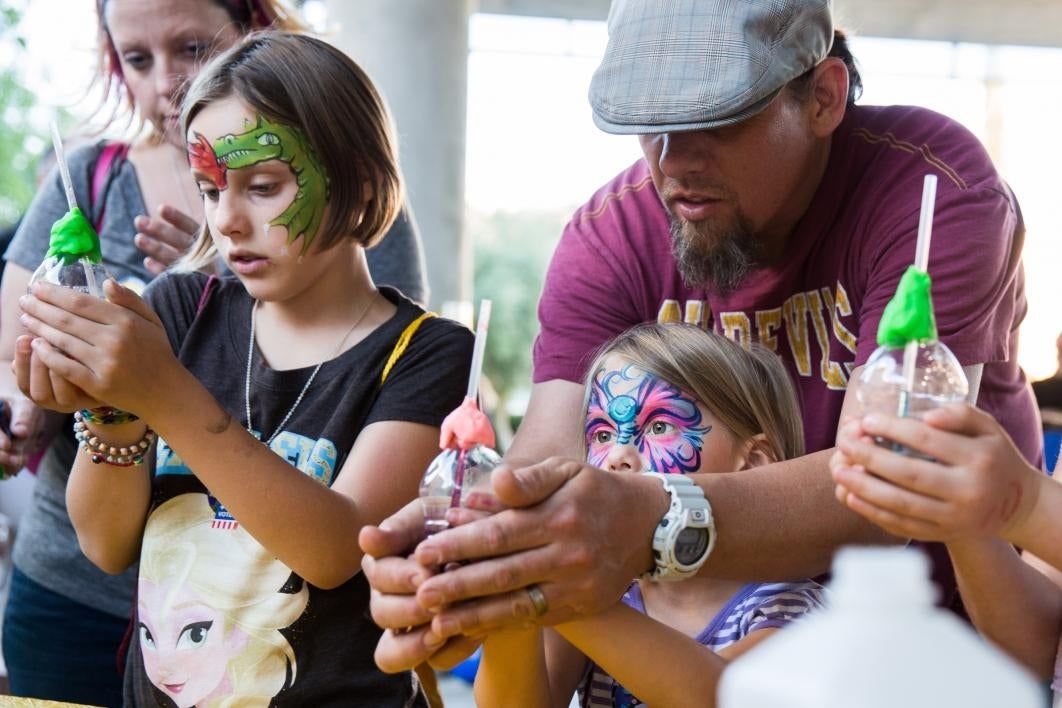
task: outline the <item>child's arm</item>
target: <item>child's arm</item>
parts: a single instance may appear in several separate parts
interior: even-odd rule
[[[673,707],[710,708],[716,705],[716,691],[721,674],[729,660],[736,658],[776,630],[768,628],[752,632],[719,653],[711,651],[692,638],[619,602],[604,611],[586,618],[556,625],[555,631],[599,665],[632,694],[648,705]]]
[[[947,543],[965,607],[978,630],[1009,654],[1043,679],[1052,676],[1062,628],[1062,589],[1057,584],[1061,579],[1058,572],[1048,567],[1037,568],[1035,559],[1027,557],[1024,561],[1008,542],[997,539],[973,539]],[[1047,574],[1055,575],[1053,580]]]
[[[105,572],[115,574],[123,572],[138,559],[140,544],[150,504],[152,471],[154,467],[154,446],[147,450],[143,466],[119,467],[106,463],[94,464],[84,450],[78,449],[66,489],[67,509],[81,548],[86,557]],[[91,432],[119,447],[139,442],[148,428],[141,420],[119,425],[87,426]]]
[[[162,324],[148,305],[133,293],[109,280],[105,286],[110,303],[57,287],[41,286],[23,307],[35,318],[28,327],[39,339],[35,352],[48,369],[79,387],[91,397],[139,415],[155,429],[254,538],[309,583],[324,588],[336,587],[358,572],[361,553],[352,536],[362,525],[378,522],[416,495],[421,474],[437,449],[438,429],[427,425],[402,422],[379,422],[364,428],[330,488],[299,472],[242,428],[176,358]],[[115,543],[108,530],[85,529],[87,545]],[[381,466],[386,464],[386,483],[381,483]],[[104,508],[113,513],[125,513],[107,504]]]
[[[997,422],[977,409],[965,405],[951,406],[926,414],[925,422],[872,415],[844,426],[838,437],[839,449],[831,462],[839,500],[895,535],[946,542],[955,570],[963,600],[979,630],[1038,675],[1050,676],[1062,628],[1062,589],[1058,588],[1059,572],[1023,561],[1011,544],[1017,544],[1058,568],[1062,568],[1062,493],[1059,484],[1026,463]],[[869,436],[881,436],[936,457],[937,463],[900,455],[876,445]]]
[[[1062,546],[1056,542],[1062,535],[1062,486],[1028,464],[993,417],[964,403],[927,412],[923,422],[873,414],[846,424],[838,434],[838,450],[830,461],[839,500],[891,533],[903,537],[946,542],[974,538],[1001,537],[1032,552],[1057,567],[1062,567]],[[895,453],[872,442],[878,435],[934,457],[934,462]]]
[[[485,708],[496,706],[525,706],[536,708],[547,706],[567,708],[587,665],[586,657],[551,629],[532,627],[499,631],[488,636],[483,643],[483,650],[474,685],[476,704]]]
[[[96,466],[79,446],[66,488],[66,501],[69,515],[76,531],[82,551],[93,563],[108,573],[121,573],[136,560],[150,500],[150,482],[153,463],[152,448],[146,452],[143,466],[119,467],[104,463]],[[37,405],[54,410],[69,410],[100,405],[64,380],[48,370],[38,353],[38,347],[31,344],[32,336],[20,336],[14,346],[13,375],[19,386]],[[116,425],[87,425],[89,432],[120,447],[135,444],[143,438],[148,427],[142,420]]]

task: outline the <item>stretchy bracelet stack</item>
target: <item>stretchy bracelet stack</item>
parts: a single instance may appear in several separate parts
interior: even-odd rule
[[[81,448],[88,455],[94,464],[106,463],[113,466],[122,467],[138,466],[142,464],[145,456],[157,438],[156,433],[149,427],[142,438],[137,442],[124,446],[113,446],[101,440],[87,428],[86,422],[94,422],[85,416],[83,411],[74,412],[75,421],[73,427],[75,436]]]

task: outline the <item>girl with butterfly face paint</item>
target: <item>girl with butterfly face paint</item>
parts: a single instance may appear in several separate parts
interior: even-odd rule
[[[822,605],[822,588],[809,579],[790,583],[761,583],[711,578],[702,575],[677,583],[634,582],[618,604],[603,612],[542,630],[535,628],[500,632],[487,638],[476,684],[477,705],[566,705],[578,688],[581,706],[714,705],[715,688],[725,664],[794,619]],[[608,344],[589,369],[586,396],[585,446],[589,463],[616,473],[656,472],[665,474],[732,473],[804,454],[803,432],[796,392],[780,359],[760,346],[747,351],[730,340],[692,326],[651,324],[633,328]]]
[[[679,473],[686,474],[699,471],[703,454],[713,459],[729,459],[738,452],[732,437],[722,434],[708,437],[715,427],[713,416],[688,394],[619,355],[611,355],[604,360],[591,382],[588,398],[586,431],[587,459],[595,466],[612,471]],[[706,442],[711,446],[707,452],[703,449]]]

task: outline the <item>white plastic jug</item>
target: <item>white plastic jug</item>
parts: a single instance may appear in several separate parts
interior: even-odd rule
[[[1045,695],[1030,673],[990,645],[950,612],[934,607],[935,589],[929,579],[929,560],[922,552],[905,548],[852,548],[841,549],[834,559],[829,606],[784,629],[734,662],[723,674],[719,691],[719,708],[1045,708]]]

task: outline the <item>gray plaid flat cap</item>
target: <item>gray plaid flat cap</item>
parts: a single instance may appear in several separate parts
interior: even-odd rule
[[[613,0],[608,17],[609,38],[604,57],[594,75],[588,92],[596,125],[607,133],[643,134],[714,128],[737,123],[763,110],[787,82],[809,70],[826,57],[834,40],[830,0]]]

